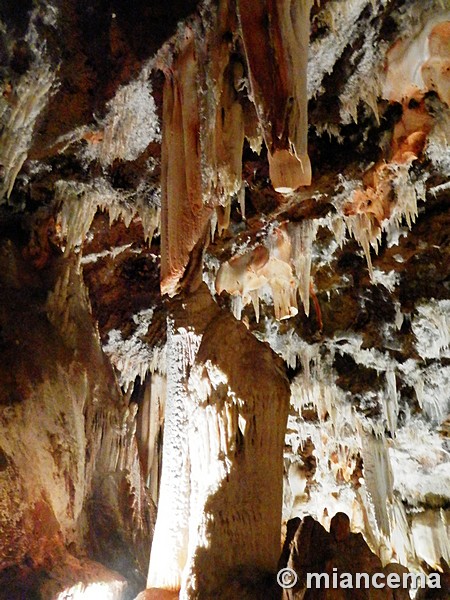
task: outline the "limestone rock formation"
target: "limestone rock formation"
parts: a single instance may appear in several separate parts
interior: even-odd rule
[[[450,526],[450,5],[449,0],[169,0],[165,2],[112,0],[27,0],[0,3],[0,599],[236,599],[407,598],[408,589],[315,590],[304,587],[309,570],[437,575],[442,587],[417,590],[417,598],[450,598]],[[277,570],[289,567],[299,576],[296,586],[283,590],[277,581]]]

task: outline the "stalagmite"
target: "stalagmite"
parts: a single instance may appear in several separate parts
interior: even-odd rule
[[[240,22],[249,71],[252,98],[254,102],[268,152],[270,176],[274,189],[282,193],[290,193],[300,186],[311,185],[311,167],[307,151],[307,88],[306,84],[309,35],[309,14],[312,3],[310,0],[283,0],[279,2],[268,0],[255,3],[250,0],[238,0],[238,6]]]
[[[78,567],[79,573],[79,582],[75,581],[70,585],[61,591],[56,591],[57,586],[51,580],[45,584],[42,589],[43,596],[52,600],[94,600],[98,599],[107,600],[122,600],[126,592],[127,582],[117,573],[111,572],[94,563],[90,563],[86,562]],[[65,570],[66,572],[75,565],[70,564],[68,565],[61,565],[52,575],[54,580],[64,580]],[[71,575],[76,580],[76,575]]]
[[[267,347],[262,348],[244,326],[223,315],[206,330],[190,379],[191,399],[191,412],[189,434],[192,477],[198,485],[192,490],[188,576],[189,597],[203,589],[216,590],[210,597],[219,596],[229,578],[233,578],[236,565],[240,566],[242,576],[256,572],[275,572],[279,551],[282,486],[282,451],[289,393],[282,371]],[[252,368],[252,361],[257,351],[261,361],[257,373]],[[207,568],[210,563],[215,565],[214,574]]]
[[[167,358],[168,362],[167,383],[167,396],[165,417],[162,472],[160,486],[159,507],[152,547],[147,586],[170,590],[179,590],[182,584],[182,578],[187,559],[189,537],[188,532],[190,507],[189,502],[191,491],[188,439],[188,418],[187,409],[188,397],[187,382],[188,370],[194,359],[202,338],[194,330],[190,331],[171,318],[168,323]],[[192,320],[187,318],[186,324],[193,325]]]

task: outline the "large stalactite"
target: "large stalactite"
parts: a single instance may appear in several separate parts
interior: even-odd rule
[[[161,175],[162,179],[162,215],[161,286],[162,292],[172,295],[176,294],[176,286],[188,263],[190,254],[210,219],[212,208],[204,204],[202,190],[199,101],[197,88],[198,68],[193,34],[188,30],[179,55],[167,76],[164,88],[162,157]]]
[[[311,184],[311,167],[307,149],[307,70],[309,39],[309,15],[312,4],[310,0],[292,1],[287,0],[280,2],[270,0],[255,3],[250,0],[238,0],[238,8],[243,39],[248,64],[252,98],[255,104],[268,153],[271,179],[275,189],[283,193],[290,193],[299,187]]]

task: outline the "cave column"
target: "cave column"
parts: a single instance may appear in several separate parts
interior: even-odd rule
[[[188,529],[190,487],[190,471],[187,438],[187,373],[200,341],[200,337],[178,324],[169,315],[167,326],[167,397],[164,428],[163,457],[157,520],[153,540],[148,579],[148,587],[176,590],[180,589],[182,573],[187,559]]]
[[[227,169],[242,152],[243,122],[237,96],[231,85],[233,71],[228,38],[220,33],[234,27],[226,1],[221,3],[211,43],[216,49],[210,72],[204,73],[194,27],[188,27],[172,62],[166,66],[163,105],[162,167],[161,292],[169,296],[167,359],[167,396],[161,484],[157,519],[149,566],[148,587],[180,592],[180,599],[211,597],[219,599],[229,583],[275,572],[280,551],[284,440],[290,393],[282,363],[265,344],[259,343],[243,324],[217,306],[201,279],[204,240],[214,208],[241,187],[235,169]],[[226,123],[228,116],[237,141],[229,146],[223,138],[227,131],[206,128],[201,141],[201,103],[209,98],[211,115],[215,115],[217,98]],[[202,76],[212,86],[204,101],[198,87]],[[213,179],[208,183],[205,173]]]
[[[184,600],[204,593],[208,597],[221,598],[227,589],[275,573],[280,552],[284,440],[289,402],[289,386],[280,361],[266,344],[259,343],[245,326],[228,313],[221,312],[209,323],[204,333],[188,382],[188,437],[192,486],[189,531],[189,546],[184,585],[180,597]]]
[[[168,392],[163,455],[163,468],[157,521],[149,569],[148,587],[180,590],[180,598],[184,600],[202,595],[219,598],[227,585],[275,572],[280,550],[284,439],[289,401],[289,387],[281,363],[266,344],[260,343],[240,322],[218,308],[203,284],[200,289],[186,297],[173,300],[168,345]]]

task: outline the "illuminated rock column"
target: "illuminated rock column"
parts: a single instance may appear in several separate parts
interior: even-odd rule
[[[171,346],[168,358],[175,361],[175,365],[169,366],[167,411],[160,501],[149,575],[149,586],[176,590],[178,582],[181,587],[180,598],[209,597],[220,598],[228,582],[246,575],[275,572],[280,551],[280,541],[284,438],[289,400],[289,386],[280,362],[267,346],[257,341],[244,325],[217,307],[206,289],[202,288],[189,298],[174,302],[174,320],[169,342]]]

